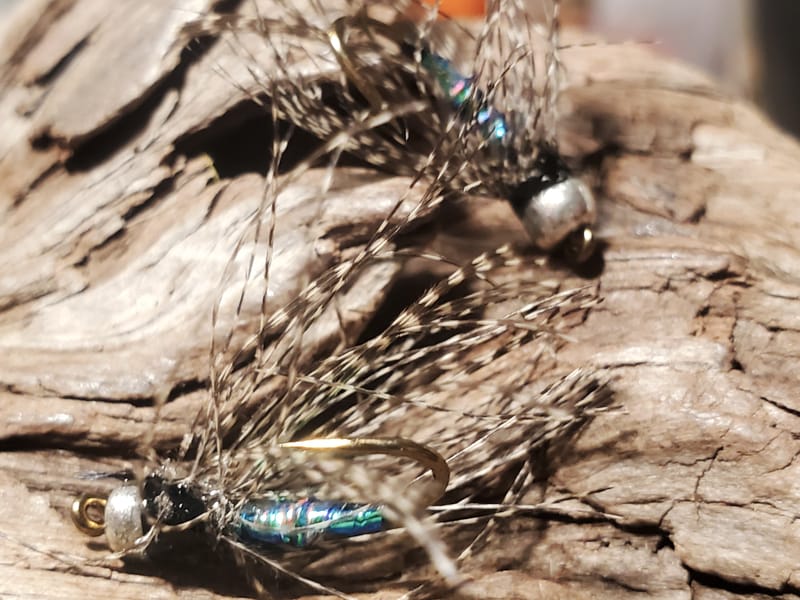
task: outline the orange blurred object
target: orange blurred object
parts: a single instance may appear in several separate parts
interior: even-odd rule
[[[439,5],[441,13],[453,18],[464,17],[480,17],[484,15],[485,11],[485,0],[442,0]],[[427,2],[431,4],[432,2]]]

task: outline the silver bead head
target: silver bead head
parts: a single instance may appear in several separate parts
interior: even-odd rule
[[[570,177],[546,187],[529,199],[520,212],[522,222],[533,242],[540,248],[548,251],[554,248],[572,234],[589,231],[596,218],[596,207],[594,197],[589,187],[576,177]]]
[[[105,534],[109,547],[115,552],[120,552],[132,549],[135,545],[136,540],[143,535],[142,511],[143,501],[137,485],[127,485],[114,489],[108,496],[104,515],[105,525]]]

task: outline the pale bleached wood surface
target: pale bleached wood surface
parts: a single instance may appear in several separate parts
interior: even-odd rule
[[[799,418],[797,363],[800,343],[800,148],[747,104],[719,95],[703,76],[634,45],[565,51],[572,88],[564,100],[565,148],[583,159],[601,202],[602,259],[578,275],[557,264],[520,267],[520,277],[553,277],[566,287],[588,280],[597,284],[602,301],[568,326],[572,338],[549,368],[603,367],[612,378],[615,401],[623,410],[597,418],[564,456],[551,457],[553,468],[532,502],[572,493],[585,500],[566,504],[559,519],[520,518],[513,534],[472,568],[473,587],[463,592],[486,598],[692,598],[707,600],[796,596],[800,586],[797,563],[800,555]],[[0,594],[10,597],[233,597],[250,593],[240,577],[210,565],[173,571],[161,566],[72,569],[41,550],[99,559],[106,551],[75,532],[65,510],[75,493],[100,484],[77,478],[82,471],[119,469],[151,426],[153,396],[172,393],[156,438],[164,445],[177,441],[205,390],[211,302],[236,229],[256,202],[261,182],[255,174],[215,182],[207,158],[181,156],[187,134],[202,133],[224,113],[220,136],[240,118],[240,96],[213,66],[235,75],[242,62],[220,43],[204,53],[181,55],[176,39],[180,25],[207,9],[204,3],[108,2],[31,2],[18,22],[31,24],[46,5],[51,26],[13,27],[0,52],[6,59],[0,103],[4,134],[0,140],[0,433]],[[276,266],[276,306],[297,292],[297,284],[363,240],[407,182],[352,170],[318,212],[299,185],[285,209]],[[503,203],[467,202],[464,221],[443,227],[442,246],[490,247],[506,239],[525,244],[514,218]],[[355,286],[361,319],[382,304],[390,273],[382,273]],[[388,578],[363,598],[392,598],[407,588]],[[598,516],[580,518],[590,506]]]

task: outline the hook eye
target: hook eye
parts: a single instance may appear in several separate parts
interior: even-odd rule
[[[107,502],[106,498],[96,497],[85,494],[75,499],[72,504],[71,509],[71,514],[74,525],[83,533],[95,537],[102,535],[105,530],[105,518],[97,519],[92,517],[92,513],[97,513],[104,514],[105,509]]]
[[[593,230],[588,226],[584,226],[573,232],[564,240],[563,245],[564,256],[575,265],[580,264],[585,262],[593,255],[597,245]]]

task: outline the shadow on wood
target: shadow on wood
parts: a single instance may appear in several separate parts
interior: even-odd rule
[[[602,301],[568,328],[574,342],[559,353],[553,370],[589,366],[607,369],[622,411],[598,417],[542,483],[542,499],[568,492],[583,499],[549,521],[520,517],[501,552],[486,556],[470,573],[476,579],[465,592],[484,598],[695,598],[700,599],[792,597],[800,590],[796,560],[800,555],[799,416],[795,367],[800,348],[800,149],[750,106],[719,94],[704,76],[635,46],[567,50],[564,57],[571,86],[564,99],[564,148],[585,166],[599,198],[602,260],[580,275],[554,262],[535,273],[575,285],[587,279],[598,284]],[[151,426],[153,397],[171,395],[156,434],[159,445],[176,444],[206,390],[211,303],[234,241],[229,233],[251,213],[263,181],[254,171],[217,180],[207,159],[184,149],[212,130],[218,148],[245,117],[246,98],[215,71],[242,76],[242,61],[222,42],[189,52],[178,45],[180,27],[208,6],[188,1],[163,6],[153,3],[38,2],[23,6],[3,47],[0,158],[0,431],[3,452],[0,456],[0,592],[27,597],[105,596],[123,598],[219,597],[250,593],[235,576],[217,586],[188,574],[172,578],[148,569],[77,569],[18,543],[95,560],[107,552],[87,544],[70,525],[66,505],[88,485],[78,473],[119,470]],[[274,308],[296,295],[298,282],[330,265],[377,226],[390,204],[374,200],[400,196],[408,181],[358,169],[344,170],[320,214],[299,185],[282,207]],[[467,200],[436,242],[461,252],[525,239],[505,204]],[[391,274],[360,287],[361,324],[382,307]],[[404,586],[389,580],[368,599],[401,596]],[[568,516],[589,506],[607,517],[587,520]]]

